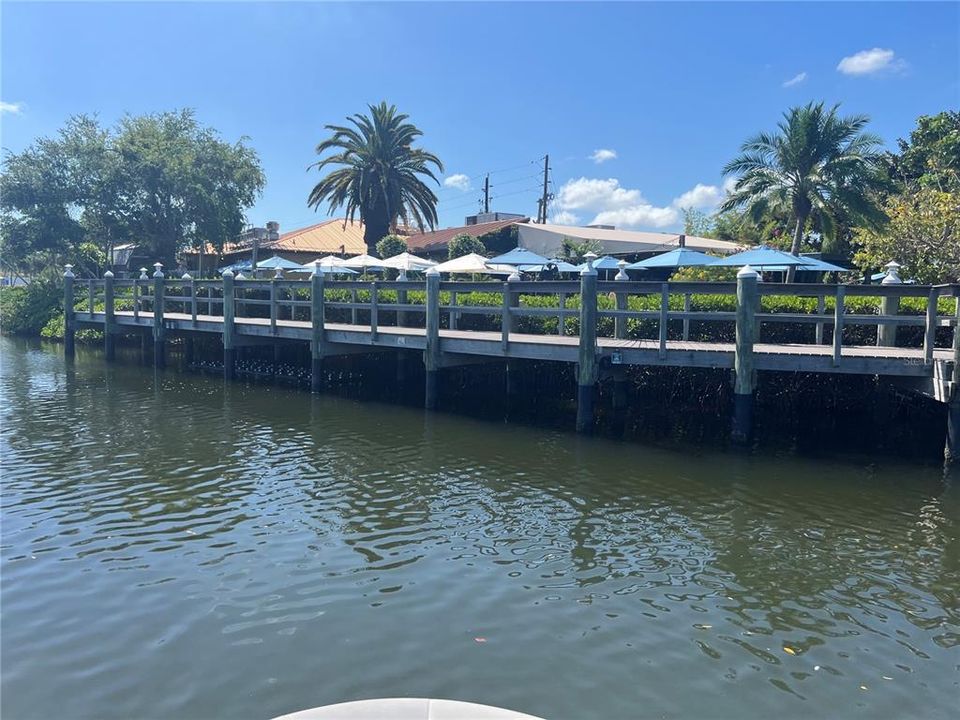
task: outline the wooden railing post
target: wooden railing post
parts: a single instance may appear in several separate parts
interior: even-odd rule
[[[425,324],[426,346],[424,353],[424,362],[426,371],[425,394],[425,408],[430,409],[436,409],[438,396],[438,374],[440,367],[440,339],[439,335],[440,315],[439,290],[440,282],[440,274],[435,268],[431,268],[426,271],[426,320]]]
[[[274,277],[270,279],[269,300],[270,322],[271,334],[277,335],[277,317],[278,313],[277,290],[277,282],[282,272],[278,267],[275,272]]]
[[[519,306],[519,298],[512,288],[513,284],[520,281],[520,276],[515,272],[508,277],[507,281],[503,283],[502,290],[501,327],[501,340],[502,350],[505,356],[507,354],[509,345],[509,334],[515,331],[515,320],[512,309]]]
[[[148,281],[147,272],[146,268],[140,268],[140,273],[139,277],[134,279],[133,284],[133,301],[134,305],[133,310],[133,316],[135,321],[139,324],[139,318],[142,302],[141,281]]]
[[[824,322],[816,322],[815,331],[815,342],[818,346],[823,344],[824,330]],[[817,315],[820,316],[824,315],[825,311],[825,297],[822,295],[817,295]]]
[[[323,367],[325,331],[324,327],[325,323],[324,277],[319,267],[315,267],[314,272],[311,277],[311,323],[312,327],[311,340],[311,391],[315,393],[320,392],[323,388]]]
[[[558,319],[558,336],[564,336],[566,331],[565,327],[566,317],[564,311],[566,308],[566,302],[567,294],[562,291],[559,295],[559,300],[558,304],[559,308]]]
[[[95,311],[95,282],[93,278],[87,280],[88,290],[88,313],[91,320],[93,319]]]
[[[450,292],[450,303],[451,309],[449,315],[449,327],[452,331],[458,329],[459,314],[456,309],[458,298],[458,294],[455,290]]]
[[[588,261],[580,275],[580,325],[579,338],[576,431],[580,433],[590,433],[593,425],[593,403],[594,387],[597,380],[597,272]]]
[[[198,305],[196,283],[195,279],[188,273],[184,273],[183,279],[189,280],[191,304],[191,318],[193,326],[197,325]]]
[[[76,326],[74,304],[74,275],[71,264],[66,264],[64,274],[64,315],[65,319],[64,336],[64,351],[66,359],[73,359],[75,356],[75,328]]]
[[[354,307],[351,307],[351,324],[356,325],[358,321],[358,314],[357,309],[355,306],[358,300],[357,291],[355,287],[350,290],[351,303]]]
[[[615,338],[624,340],[627,336],[627,318],[618,314],[615,318]],[[628,295],[624,292],[615,292],[616,304],[616,310],[621,312],[628,310]],[[625,271],[625,268],[627,264],[625,260],[620,260],[618,263],[619,271],[615,277],[615,281],[628,281],[629,277]]]
[[[734,405],[732,423],[731,439],[734,444],[743,445],[749,443],[753,433],[754,377],[754,344],[757,338],[757,323],[756,314],[759,304],[758,273],[747,264],[737,274],[737,297],[736,312]]]
[[[164,274],[162,270],[162,263],[155,263],[153,298],[153,324],[154,346],[154,365],[158,368],[164,368],[166,359],[165,355],[164,326]]]
[[[936,339],[937,317],[938,303],[940,291],[939,287],[931,287],[928,296],[926,309],[924,343],[923,345],[924,355],[924,362],[927,366],[932,365],[933,359],[933,353]]]
[[[230,269],[222,274],[223,290],[223,335],[222,335],[224,355],[224,380],[233,380],[235,376],[235,289],[234,285],[235,279],[234,274]]]
[[[840,365],[842,354],[842,339],[844,322],[845,302],[845,286],[839,283],[836,288],[834,319],[833,342],[833,364],[835,368]]]
[[[689,340],[690,328],[690,319],[684,316],[682,330],[682,338],[685,342]],[[689,313],[691,309],[691,293],[684,293],[683,298],[683,309],[684,313]]]
[[[407,323],[407,312],[399,308],[396,313],[396,323],[398,327],[405,327]],[[397,290],[397,305],[406,305],[408,301],[408,294],[406,289],[402,288]],[[407,282],[406,272],[401,270],[397,280],[400,282]]]
[[[370,315],[371,341],[375,342],[378,337],[378,285],[377,281],[371,281],[371,295],[370,304],[371,302]]]
[[[104,346],[105,360],[109,362],[115,359],[114,331],[115,319],[115,309],[114,274],[109,269],[103,274],[104,288],[104,302],[105,306],[104,315]]]
[[[877,346],[895,346],[896,342],[898,326],[894,324],[878,324]],[[881,296],[880,312],[881,316],[896,316],[899,312],[900,296]],[[893,259],[885,265],[886,275],[881,282],[881,286],[900,285],[902,281],[898,274],[900,265]]]
[[[665,359],[667,354],[667,345],[669,325],[669,284],[665,282],[661,286],[661,296],[659,326],[659,359]]]

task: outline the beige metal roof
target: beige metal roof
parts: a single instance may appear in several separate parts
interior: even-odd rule
[[[620,254],[654,252],[665,252],[679,247],[679,234],[637,231],[617,230],[549,224],[520,224],[518,228],[521,246],[546,256],[554,256],[561,248],[563,239],[588,240],[595,240],[601,244],[603,254]],[[685,246],[691,249],[718,254],[729,254],[738,251],[742,248],[735,243],[687,235],[685,241]]]

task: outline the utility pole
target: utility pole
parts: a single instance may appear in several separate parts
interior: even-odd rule
[[[487,174],[485,178],[484,187],[484,213],[489,213],[489,174]]]
[[[538,201],[538,213],[537,222],[541,224],[546,223],[548,202],[553,197],[548,193],[549,171],[549,155],[547,154],[544,158],[543,181],[542,196]]]

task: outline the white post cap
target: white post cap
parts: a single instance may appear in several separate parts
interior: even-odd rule
[[[139,270],[140,274],[141,272],[139,279],[148,279],[147,272],[147,268],[143,267],[142,266]]]
[[[104,279],[105,278],[110,278],[110,279],[114,278],[114,274],[112,271],[108,270],[103,274]]]
[[[513,271],[507,278],[507,282],[517,282],[521,281],[521,277],[516,266]]]
[[[244,280],[247,278],[243,275],[242,271],[241,271],[236,274],[235,279],[240,280]]]
[[[222,273],[222,277],[225,278],[234,278],[234,274],[233,271],[228,269]]]
[[[892,260],[885,265],[886,275],[881,282],[882,285],[902,284],[902,279],[900,278],[898,273],[901,265],[894,260]]]
[[[75,277],[73,271],[73,264],[65,264],[65,270],[63,276],[71,278]]]
[[[163,278],[164,275],[162,271],[163,263],[157,262],[153,264],[155,271],[152,277],[157,278]]]
[[[738,279],[759,278],[759,273],[755,270],[748,264],[744,266],[738,271],[737,276]]]
[[[275,269],[274,279],[281,279],[283,278],[282,269],[279,267]]]
[[[625,270],[628,263],[622,259],[618,263],[618,267],[619,269],[617,275],[615,276],[615,280],[622,281],[629,280],[629,276]]]
[[[405,281],[407,280],[406,269],[401,269],[398,275],[397,281]]]
[[[431,267],[426,271],[425,275],[431,277],[435,276],[439,276],[440,274],[439,269],[438,271],[436,267]]]

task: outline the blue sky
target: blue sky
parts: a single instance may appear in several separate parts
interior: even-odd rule
[[[484,173],[490,172],[494,210],[535,214],[542,156],[550,153],[553,184],[552,218],[568,222],[603,222],[636,229],[676,230],[682,205],[710,210],[724,193],[720,169],[749,134],[773,127],[786,107],[814,100],[841,103],[844,112],[870,114],[871,126],[891,147],[911,130],[917,116],[960,107],[959,4],[618,3],[612,4],[405,3],[391,4],[27,4],[4,2],[0,8],[2,55],[0,132],[4,149],[20,151],[39,135],[53,134],[72,113],[97,113],[108,124],[125,114],[189,107],[230,141],[245,135],[260,155],[267,178],[266,190],[247,218],[258,225],[275,218],[288,230],[325,218],[306,207],[306,197],[317,177],[306,171],[324,126],[383,99],[396,104],[425,132],[422,144],[440,156],[447,168],[438,191],[441,227],[461,224],[464,215],[476,211]]]

